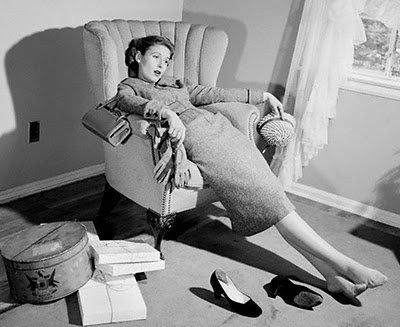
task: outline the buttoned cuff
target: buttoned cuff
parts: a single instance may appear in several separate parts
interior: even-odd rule
[[[248,103],[251,104],[258,104],[263,102],[263,95],[264,91],[260,90],[250,90],[249,88],[248,93]]]

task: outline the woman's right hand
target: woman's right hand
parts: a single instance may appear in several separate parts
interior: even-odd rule
[[[272,94],[268,92],[264,92],[263,95],[263,101],[267,103],[271,108],[276,115],[282,116],[283,111],[283,107],[281,102]]]
[[[165,108],[166,109],[163,109],[161,113],[161,117],[165,119],[168,123],[169,127],[168,128],[168,132],[173,142],[176,143],[176,148],[183,144],[183,142],[185,138],[186,128],[183,123],[182,121],[177,114],[173,111],[169,109]]]

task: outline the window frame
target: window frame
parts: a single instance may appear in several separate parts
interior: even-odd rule
[[[400,100],[400,80],[396,81],[364,75],[357,73],[351,72],[348,76],[348,81],[340,88],[360,93],[372,95],[391,99]]]
[[[393,78],[388,76],[388,68],[390,68],[392,60],[393,60],[394,48],[396,41],[396,35],[400,35],[400,29],[394,29],[391,34],[389,48],[389,53],[388,60],[385,71],[385,75],[381,75],[363,72],[356,69],[351,69],[349,73],[347,81],[341,88],[343,89],[357,92],[391,99],[400,100],[400,78],[397,77]]]

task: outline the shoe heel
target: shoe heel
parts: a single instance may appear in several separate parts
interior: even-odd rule
[[[218,282],[215,276],[215,274],[213,274],[210,280],[210,283],[214,293],[214,295],[216,299],[220,299],[222,295],[221,291],[220,291]]]
[[[216,299],[220,299],[222,296],[221,292],[217,291],[213,286],[214,296]]]

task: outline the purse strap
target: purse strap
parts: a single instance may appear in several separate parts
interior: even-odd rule
[[[125,119],[130,115],[133,113],[127,113],[123,114],[119,109],[116,109],[117,105],[117,96],[115,95],[104,103],[105,104],[99,104],[97,108],[96,106],[96,109],[100,109],[103,108],[110,112],[118,117],[117,119]]]

